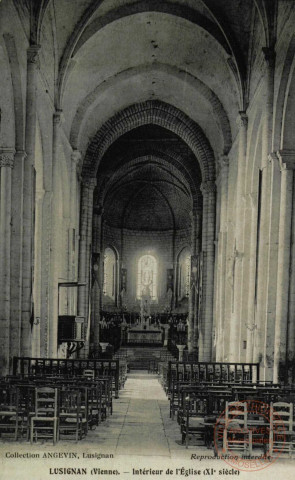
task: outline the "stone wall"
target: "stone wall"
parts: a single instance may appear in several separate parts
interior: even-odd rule
[[[103,230],[103,245],[104,249],[108,246],[113,247],[118,253],[119,267],[127,270],[127,288],[125,300],[125,305],[129,311],[140,311],[140,306],[136,294],[137,271],[139,258],[143,255],[150,254],[156,258],[158,265],[158,302],[153,307],[154,311],[162,312],[168,307],[167,288],[167,269],[175,269],[176,261],[179,254],[182,249],[190,244],[190,230],[170,231],[162,231],[154,232],[142,231],[122,230],[111,227],[105,224]],[[120,292],[120,282],[118,282],[118,288]]]

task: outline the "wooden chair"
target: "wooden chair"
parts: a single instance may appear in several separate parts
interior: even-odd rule
[[[43,439],[52,439],[54,445],[57,441],[59,416],[58,415],[58,388],[40,387],[36,387],[35,392],[35,412],[31,418],[30,425],[31,423],[30,439],[32,444],[34,440]]]
[[[279,402],[271,403],[270,408],[270,419],[269,442],[269,456],[279,456],[282,454],[286,454],[291,458],[295,450],[295,434],[293,422],[293,403]]]
[[[0,387],[1,388],[0,399],[0,432],[1,438],[10,438],[17,441],[19,429],[21,425],[23,420],[19,406],[19,391],[17,387],[13,385],[6,384],[2,384]]]
[[[223,451],[227,454],[236,451],[241,451],[245,454],[251,455],[252,451],[252,431],[248,429],[247,422],[247,418],[248,414],[247,409],[247,402],[242,402],[235,401],[226,403],[223,438]]]
[[[87,435],[87,422],[85,409],[82,408],[81,403],[81,391],[77,390],[67,390],[69,389],[60,392],[59,422],[58,433],[58,438],[61,438],[61,434],[67,439],[74,438],[77,442]]]
[[[204,418],[208,413],[208,398],[200,394],[194,393],[192,392],[187,395],[184,402],[183,417],[181,422],[181,426],[182,442],[186,444],[186,449],[188,446],[190,436],[194,436],[196,438],[201,439],[202,444],[204,444],[204,435],[205,433]]]

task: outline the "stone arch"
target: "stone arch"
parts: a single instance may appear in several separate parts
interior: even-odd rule
[[[125,133],[139,126],[147,124],[155,124],[163,127],[171,131],[180,137],[192,150],[199,162],[202,174],[202,181],[214,180],[215,176],[215,162],[212,149],[204,133],[201,128],[181,111],[170,105],[160,101],[149,101],[132,105],[115,115],[102,126],[92,140],[87,150],[84,161],[82,171],[82,175],[86,177],[95,177],[100,161],[107,150],[115,140]]]
[[[11,79],[13,94],[14,117],[15,131],[15,147],[17,151],[23,151],[25,147],[24,130],[24,109],[22,91],[22,85],[20,69],[15,42],[13,35],[7,33],[3,35],[3,36],[6,49],[9,60],[10,66]]]
[[[228,153],[232,144],[232,137],[230,123],[226,112],[221,102],[215,93],[204,83],[196,77],[184,70],[179,69],[170,65],[161,63],[154,63],[151,65],[143,65],[131,68],[121,72],[117,75],[101,83],[90,93],[86,96],[83,102],[79,106],[74,117],[71,129],[70,138],[70,142],[77,149],[78,140],[82,124],[89,110],[98,98],[101,95],[114,84],[126,80],[135,75],[143,73],[163,73],[176,78],[192,86],[209,104],[214,116],[220,127],[222,133],[224,149],[224,154]]]
[[[283,115],[281,136],[280,145],[281,150],[295,150],[294,133],[295,124],[294,113],[295,103],[294,99],[295,93],[295,57],[293,57],[292,65],[290,67],[290,72],[289,72],[284,101]]]
[[[141,0],[135,4],[123,5],[116,8],[97,18],[90,23],[94,12],[100,5],[91,5],[84,13],[79,21],[73,34],[69,39],[62,56],[60,63],[59,74],[57,84],[57,106],[60,108],[62,104],[62,99],[70,63],[75,55],[85,42],[101,29],[113,22],[122,18],[140,13],[151,12],[163,13],[182,18],[198,26],[210,34],[214,39],[223,49],[226,55],[231,55],[232,59],[231,64],[237,84],[240,96],[242,106],[244,95],[244,80],[245,66],[241,60],[240,51],[229,26],[224,26],[220,16],[210,9],[215,21],[210,20],[199,12],[193,8],[164,0],[160,2],[153,0],[147,4],[146,0]]]
[[[284,135],[287,126],[284,120],[285,118],[286,109],[292,74],[294,71],[294,67],[295,59],[294,61],[295,49],[295,35],[293,35],[290,41],[287,51],[283,68],[277,98],[275,112],[274,126],[273,145],[273,150],[276,151],[284,148]]]

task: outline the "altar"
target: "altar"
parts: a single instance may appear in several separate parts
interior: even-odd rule
[[[162,331],[159,327],[151,325],[152,326],[144,326],[140,324],[135,327],[132,327],[127,333],[127,343],[130,344],[154,345],[162,345]]]

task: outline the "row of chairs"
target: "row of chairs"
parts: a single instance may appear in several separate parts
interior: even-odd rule
[[[253,412],[251,407],[247,401],[243,402],[233,401],[235,402],[226,402],[225,413],[216,419],[215,423],[212,422],[212,418],[204,416],[199,411],[192,422],[190,407],[187,408],[187,413],[182,424],[182,433],[185,438],[186,446],[190,435],[197,436],[209,446],[213,446],[215,455],[220,454],[233,454],[240,452],[246,456],[260,456],[264,458],[277,458],[286,453],[291,459],[295,452],[295,436],[293,416],[294,403],[279,402],[271,403],[266,407],[265,412],[259,411]]]
[[[159,371],[163,387],[167,394],[170,392],[173,382],[184,381],[201,384],[201,383],[222,384],[226,383],[249,384],[259,381],[259,368],[258,364],[241,363],[197,362],[198,363],[190,362],[169,361],[167,365],[159,365]]]
[[[9,437],[14,440],[23,439],[34,441],[43,438],[52,438],[54,444],[61,436],[72,437],[77,441],[85,436],[89,429],[94,428],[109,415],[112,414],[112,377],[83,378],[50,377],[33,377],[20,379],[16,377],[7,377],[1,380],[0,407],[0,434],[3,439]]]
[[[206,382],[199,384],[195,382],[185,381],[178,381],[174,380],[168,395],[170,402],[170,417],[174,418],[175,414],[182,407],[186,389],[209,398],[208,399],[208,407],[211,414],[218,413],[220,408],[224,408],[225,401],[244,400],[253,399],[268,403],[278,401],[282,399],[292,402],[295,395],[295,387],[289,386],[282,386],[278,384],[272,384],[268,382],[261,381],[254,384],[226,383],[214,385],[210,382]]]
[[[207,447],[214,447],[215,451],[219,440],[222,439],[222,451],[228,453],[241,445],[251,457],[253,447],[262,446],[267,447],[268,451],[264,450],[264,454],[272,455],[279,449],[281,453],[288,453],[291,457],[294,452],[295,441],[294,422],[294,394],[291,388],[273,394],[270,387],[258,386],[251,391],[257,394],[245,399],[245,391],[243,391],[239,400],[239,388],[231,385],[223,386],[215,386],[199,387],[186,384],[179,386],[178,403],[170,409],[172,419],[175,406],[177,410],[177,420],[180,426],[182,441],[188,448],[190,436],[198,437]],[[283,435],[279,436],[281,428]],[[238,406],[235,411],[234,406]],[[281,398],[287,401],[279,400]]]

